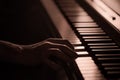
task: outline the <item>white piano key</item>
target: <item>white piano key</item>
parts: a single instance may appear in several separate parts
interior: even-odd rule
[[[75,50],[80,49],[85,49],[85,47],[83,46],[74,46],[74,48]]]
[[[81,32],[80,35],[84,36],[88,36],[99,35],[97,36],[101,35],[105,35],[107,34],[103,32],[101,33],[102,32],[98,33],[96,32],[90,33],[85,32],[87,33],[85,33]]]
[[[67,18],[72,22],[94,22],[94,20],[89,16],[80,16],[74,17],[76,16],[72,17],[74,16],[70,17]],[[80,11],[79,10],[79,12],[80,12]]]
[[[90,22],[92,23],[72,23],[74,26],[79,28],[82,27],[89,27],[87,28],[94,27],[98,27],[98,25],[94,22]]]
[[[89,56],[89,53],[86,51],[76,51],[77,55],[80,57],[84,57]]]
[[[85,80],[91,80],[89,79],[93,80],[97,80],[95,79],[100,80],[105,80],[104,76],[102,75],[101,75],[100,71],[97,67],[94,62],[91,58],[92,57],[80,57],[76,59],[76,62],[81,72],[82,73]]]

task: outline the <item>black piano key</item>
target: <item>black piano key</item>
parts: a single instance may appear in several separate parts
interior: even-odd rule
[[[92,49],[93,52],[120,52],[120,48],[116,49]]]
[[[110,54],[107,53],[103,54],[95,54],[96,57],[120,57],[120,54],[115,54],[117,53]]]
[[[120,54],[115,53],[111,54],[103,53],[105,54],[95,54],[95,57],[98,58],[104,58],[108,57],[109,58],[114,57],[118,58],[116,57],[120,58]]]
[[[120,71],[107,71],[108,76],[116,77],[120,77]]]
[[[104,68],[105,70],[110,72],[111,71],[119,71],[120,73],[120,67],[116,67],[115,65],[115,67],[113,66],[111,67],[106,67]]]
[[[99,45],[103,46],[104,44],[104,46],[108,45],[112,46],[117,44],[113,42],[109,42],[111,43],[88,43],[88,46],[95,46]]]
[[[83,36],[83,39],[107,39],[111,37],[108,36]]]
[[[120,63],[120,57],[104,57],[106,58],[102,57],[101,58],[97,58],[98,61],[102,63],[109,63],[113,62]]]
[[[104,69],[107,71],[120,71],[120,67],[105,67]]]
[[[103,50],[102,52],[102,48],[100,51],[92,51],[91,49],[92,55],[99,54],[106,54],[104,53],[114,54],[112,53],[119,54],[120,52],[120,51],[117,51],[113,50],[115,51],[110,50],[112,51],[105,50],[107,51]]]
[[[110,49],[115,48],[119,48],[119,47],[115,45],[116,46],[90,46],[91,49],[102,49],[106,48]]]
[[[120,51],[89,51],[93,54],[91,55],[99,54],[103,54],[107,53],[112,54],[114,53],[119,54],[120,52]]]
[[[89,43],[93,43],[96,42],[94,43],[99,42],[107,42],[105,43],[110,42],[112,42],[112,39],[84,39],[84,41]]]
[[[115,71],[114,69],[113,71],[107,71],[107,75],[108,77],[115,78],[111,80],[120,80],[118,79],[120,77],[120,71]],[[116,79],[115,79],[116,78]]]
[[[104,67],[120,67],[120,63],[110,62],[112,63],[102,63],[101,65]]]
[[[105,62],[104,63],[101,63],[102,66],[102,65],[105,72],[106,72],[107,76],[108,76],[110,77],[114,75],[115,77],[118,77],[118,76],[115,76],[117,73],[120,72],[120,62],[107,62],[107,63]],[[116,74],[115,73],[113,74],[113,72],[117,72]],[[111,74],[112,74],[112,75]],[[115,74],[115,75],[114,74]],[[120,75],[120,74],[119,74]],[[111,75],[111,76],[110,75]]]

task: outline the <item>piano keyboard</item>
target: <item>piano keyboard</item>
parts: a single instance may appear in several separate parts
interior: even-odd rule
[[[108,80],[108,79],[112,80],[116,80],[120,79],[120,47],[115,43],[111,37],[107,35],[107,34],[92,18],[75,0],[54,0],[56,1],[50,0],[42,0],[42,2],[47,11],[50,16],[50,17],[57,29],[63,39],[66,39],[70,41],[73,45],[75,49],[75,50],[79,57],[76,60],[76,62],[82,75],[84,79],[85,80]],[[54,13],[51,11],[54,10]]]

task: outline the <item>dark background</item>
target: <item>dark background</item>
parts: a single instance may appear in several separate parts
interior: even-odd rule
[[[47,15],[39,0],[0,0],[0,40],[4,40],[19,44],[30,44],[35,43],[41,41],[50,37],[54,37],[52,33],[52,28],[51,30],[52,25],[49,20]]]
[[[46,39],[52,37],[56,37],[52,34],[53,32],[53,26],[51,22],[50,22],[47,14],[41,4],[39,0],[0,0],[0,40],[10,41],[11,42],[19,44],[30,44],[38,42]],[[36,66],[25,66],[20,64],[16,64],[2,61],[1,59],[0,62],[0,80],[55,80],[56,78],[56,72],[54,72],[51,68],[44,64],[43,64]]]

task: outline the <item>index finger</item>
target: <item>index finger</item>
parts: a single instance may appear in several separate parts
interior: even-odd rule
[[[70,57],[74,59],[77,58],[77,55],[74,50],[73,50],[67,46],[62,44],[52,43],[51,42],[50,48],[58,48],[59,49],[64,53]]]
[[[50,38],[46,40],[53,43],[55,43],[62,44],[67,46],[74,50],[74,48],[72,44],[67,40],[60,38]]]

